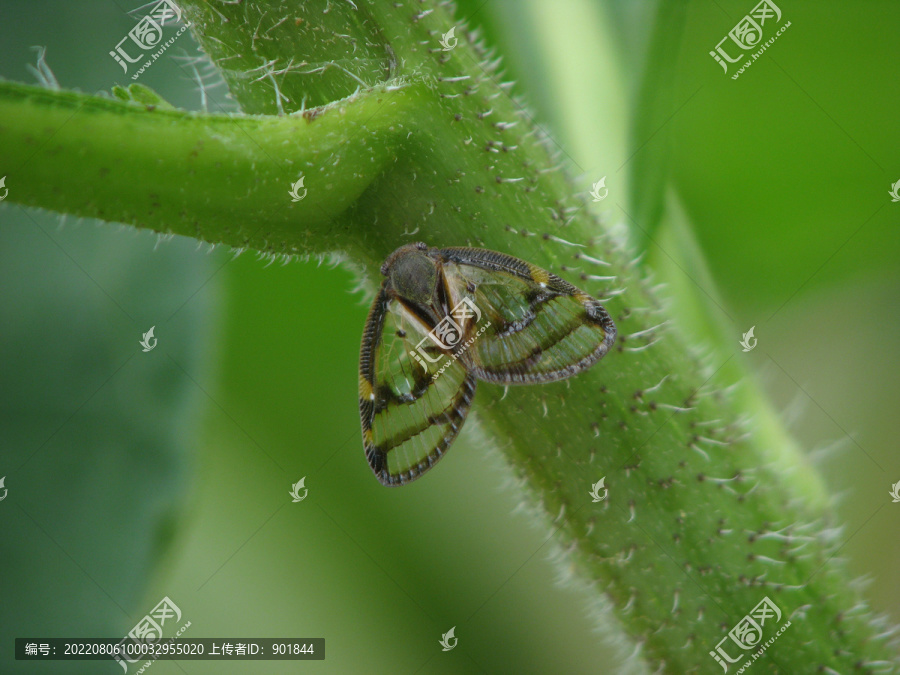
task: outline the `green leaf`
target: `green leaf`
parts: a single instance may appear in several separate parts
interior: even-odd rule
[[[209,257],[198,259],[191,241],[170,242],[158,248],[155,236],[72,225],[60,229],[54,216],[6,210],[0,233],[0,285],[5,289],[0,308],[0,431],[0,467],[8,492],[0,505],[0,557],[2,561],[0,631],[9,641],[0,660],[2,672],[26,672],[23,662],[12,661],[12,637],[122,636],[150,609],[142,605],[146,585],[181,527],[190,471],[189,452],[199,409],[198,390],[181,368],[203,377],[214,320],[215,281],[185,305],[215,269]],[[138,341],[154,322],[159,342],[154,351],[143,353]],[[84,661],[56,662],[52,672],[84,672]]]

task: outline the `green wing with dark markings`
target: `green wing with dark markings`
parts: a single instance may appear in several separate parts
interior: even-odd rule
[[[427,308],[419,308],[391,295],[382,287],[369,314],[362,340],[360,364],[360,408],[365,452],[371,468],[382,484],[389,486],[401,485],[417,478],[433,466],[443,455],[461,428],[475,392],[476,380],[463,363],[435,345],[427,336],[432,327]]]
[[[471,344],[461,358],[479,379],[502,384],[522,384],[546,382],[565,378],[589,368],[607,353],[615,341],[617,327],[598,301],[557,276],[522,260],[489,250],[466,248],[447,248],[438,250],[442,263],[442,273],[450,304],[454,305],[466,296],[483,312],[480,324],[491,323]]]

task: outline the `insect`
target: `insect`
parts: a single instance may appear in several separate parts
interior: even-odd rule
[[[385,486],[398,486],[413,481],[431,468],[445,453],[461,429],[474,396],[477,380],[507,385],[551,382],[573,376],[592,366],[608,352],[616,339],[616,326],[604,307],[595,299],[559,277],[527,262],[496,251],[473,248],[435,248],[416,242],[396,249],[380,267],[384,280],[370,310],[363,333],[360,356],[359,395],[363,441],[366,457],[378,480]]]

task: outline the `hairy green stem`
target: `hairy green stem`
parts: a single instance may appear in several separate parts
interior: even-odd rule
[[[10,201],[86,217],[93,217],[234,246],[288,254],[341,248],[343,239],[334,230],[333,218],[347,210],[397,154],[402,138],[399,122],[410,117],[423,88],[402,84],[386,93],[384,85],[296,116],[209,115],[175,110],[163,104],[131,102],[3,82],[0,86],[0,143],[3,148]],[[293,202],[288,191],[302,175],[307,193],[302,200]],[[354,152],[345,152],[349,138],[355,134]],[[378,137],[378,143],[366,143],[366,136]]]

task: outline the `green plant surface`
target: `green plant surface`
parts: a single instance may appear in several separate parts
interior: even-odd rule
[[[194,260],[192,242],[183,239],[151,257],[156,237],[146,231],[123,240],[95,227],[58,229],[56,216],[33,213],[17,223],[6,214],[0,233],[0,283],[5,293],[0,309],[0,365],[4,494],[0,516],[0,555],[2,559],[0,629],[4,645],[0,669],[7,674],[35,667],[12,659],[13,637],[121,636],[137,623],[146,582],[172,547],[188,497],[199,411],[203,400],[192,383],[183,379],[181,366],[201,375],[209,369],[208,342],[215,323],[217,296],[212,285],[174,316],[175,311],[203,285],[211,272],[212,260]],[[138,340],[162,314],[173,316],[155,331],[162,344],[144,355]],[[82,673],[97,662],[70,661],[49,663],[55,673]]]
[[[721,635],[767,595],[792,618],[791,635],[765,656],[769,672],[875,672],[896,657],[880,627],[848,583],[818,478],[755,389],[733,395],[720,386],[731,357],[702,356],[697,336],[719,340],[723,330],[691,289],[675,289],[678,310],[693,314],[703,326],[691,334],[665,306],[623,232],[596,215],[521,101],[512,97],[485,53],[462,31],[457,49],[442,52],[436,40],[455,22],[444,6],[421,3],[327,3],[247,2],[218,5],[184,2],[195,38],[215,63],[246,115],[186,113],[149,100],[143,90],[133,90],[125,102],[0,82],[0,142],[16,167],[11,202],[115,221],[276,256],[335,256],[348,262],[371,291],[382,259],[400,244],[420,239],[432,245],[472,245],[508,252],[555,272],[603,300],[620,329],[616,349],[594,368],[572,380],[538,387],[481,387],[463,439],[483,452],[503,453],[516,493],[552,539],[559,565],[574,571],[599,624],[615,624],[628,633],[635,672],[718,672],[708,653]],[[645,206],[648,219],[661,221],[660,246],[712,285],[676,200],[657,194]],[[660,193],[666,180],[654,166],[636,169]],[[588,491],[604,475],[610,499],[593,504]],[[287,190],[302,174],[308,197],[292,203]],[[424,573],[405,569],[415,588],[435,582]],[[323,498],[321,519],[340,511],[340,501]],[[765,415],[758,426],[741,420],[747,412]],[[312,368],[297,386],[313,391]]]

